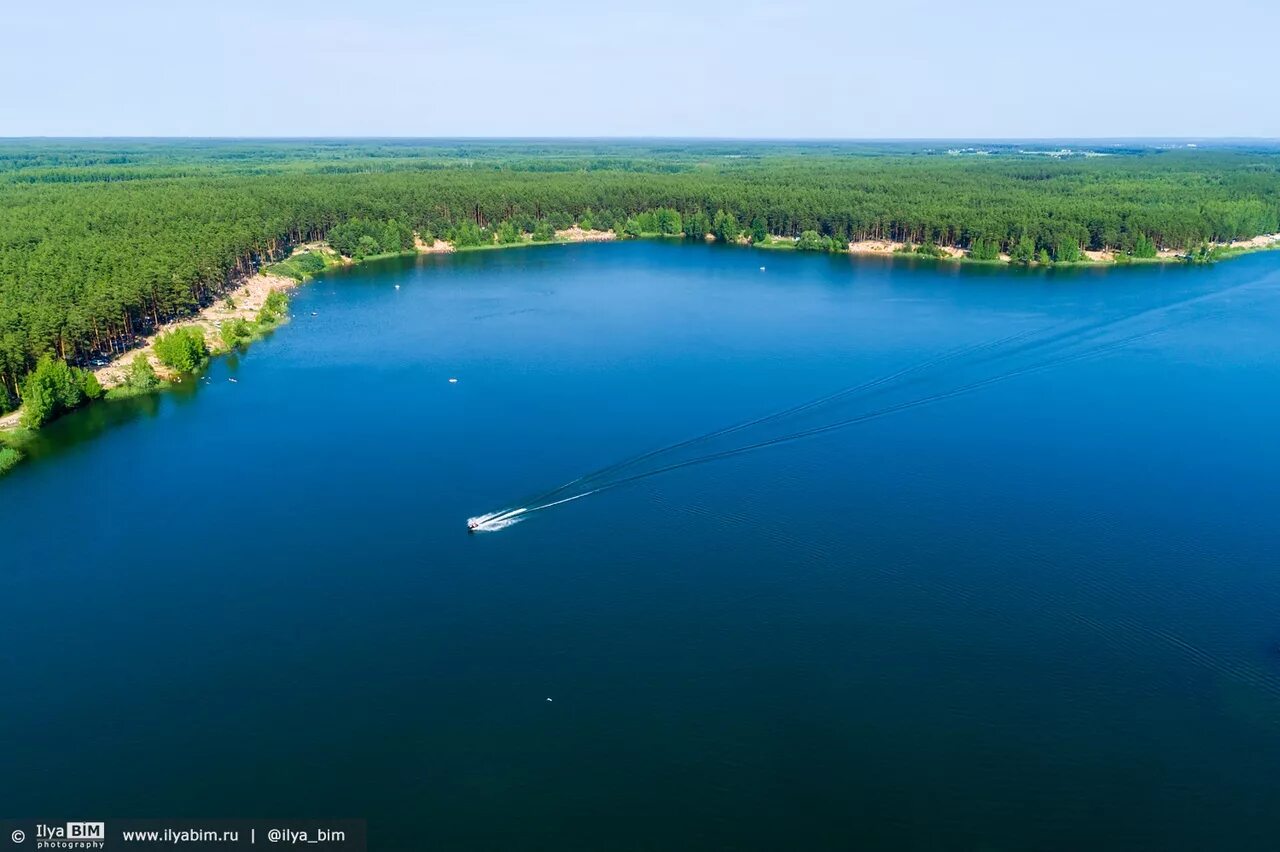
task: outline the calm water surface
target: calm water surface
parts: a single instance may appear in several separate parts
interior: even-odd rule
[[[92,408],[50,427],[38,456],[0,484],[0,801],[4,816],[366,816],[375,848],[1098,850],[1276,849],[1280,808],[1280,253],[1201,268],[1020,272],[649,243],[544,248],[376,263],[321,278],[296,294],[293,323],[179,394]],[[945,356],[886,385],[642,462],[640,472],[890,408],[894,413],[801,440],[661,474],[541,512],[500,533],[467,535],[463,522],[617,461]]]

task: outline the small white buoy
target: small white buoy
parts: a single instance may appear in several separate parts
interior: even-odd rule
[[[760,269],[762,272],[766,270],[766,268],[765,266],[761,266]]]
[[[229,376],[228,381],[232,383],[237,383],[238,381],[235,377],[230,377]]]
[[[553,699],[549,697],[545,699],[548,702],[552,702]]]
[[[448,382],[452,384],[456,384],[459,380],[456,378],[452,378],[452,377],[448,379]]]
[[[397,285],[394,285],[395,289],[398,290],[400,289],[400,285],[399,284],[395,284]]]

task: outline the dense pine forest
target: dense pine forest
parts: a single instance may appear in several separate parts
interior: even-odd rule
[[[1006,251],[1070,261],[1084,249],[1153,252],[1155,247],[1183,248],[1280,231],[1280,149],[1245,145],[1211,147],[1107,145],[959,145],[821,143],[518,141],[65,141],[35,140],[0,142],[0,414],[18,403],[24,378],[45,355],[74,364],[129,348],[137,337],[216,298],[233,281],[302,242],[328,237],[348,255],[412,247],[414,233],[465,243],[531,233],[539,239],[573,223],[616,230],[802,236],[808,245],[842,246],[851,239],[883,239],[972,249],[975,257]]]

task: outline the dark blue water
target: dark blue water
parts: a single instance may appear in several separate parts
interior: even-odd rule
[[[371,264],[314,281],[294,297],[294,322],[182,393],[92,408],[51,426],[36,457],[0,483],[0,808],[5,816],[351,816],[368,818],[374,848],[1100,850],[1274,849],[1280,828],[1280,449],[1280,254],[1258,255],[1203,269],[1023,272],[651,243],[533,249]],[[651,477],[538,513],[502,532],[468,536],[463,523],[611,463],[948,354],[951,359],[897,383],[640,463],[643,470],[790,434],[978,383],[976,388],[805,439]]]

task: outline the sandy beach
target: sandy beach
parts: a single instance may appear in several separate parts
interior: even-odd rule
[[[555,231],[556,239],[569,242],[595,242],[612,241],[617,238],[612,230],[584,230],[576,225],[570,228]]]
[[[219,333],[222,324],[233,319],[254,320],[271,290],[290,290],[299,284],[291,278],[259,272],[247,278],[236,288],[190,317],[166,324],[156,333],[146,338],[144,344],[114,357],[107,365],[91,369],[105,391],[117,387],[126,380],[131,362],[139,354],[146,356],[159,376],[166,379],[174,378],[173,372],[160,363],[154,355],[154,342],[158,334],[182,327],[193,326],[201,328],[211,351],[216,353],[225,349]],[[20,409],[0,417],[0,431],[15,429],[20,426]],[[227,299],[228,295],[234,307],[229,306]]]
[[[233,319],[253,320],[272,289],[288,290],[298,286],[298,282],[286,277],[260,272],[248,278],[229,294],[233,307],[229,306],[226,298],[221,298],[191,317],[165,325],[161,332],[188,325],[202,328],[211,351],[215,353],[224,348],[219,335],[221,324]],[[153,353],[154,334],[143,345],[117,356],[108,364],[93,370],[103,388],[110,389],[124,382],[132,359],[140,353],[146,356],[160,376],[172,379],[168,369],[158,362]],[[607,230],[584,229],[576,226],[555,232],[557,241],[577,243],[614,241],[617,235]],[[892,255],[905,244],[901,242],[880,239],[855,241],[848,243],[848,252],[861,255]],[[1214,243],[1216,247],[1247,250],[1265,249],[1280,244],[1280,233],[1257,236],[1248,240]],[[445,240],[434,239],[429,245],[415,234],[415,248],[421,254],[452,253],[456,248]],[[1093,263],[1112,263],[1116,257],[1113,251],[1084,250],[1083,254]],[[20,424],[20,410],[0,417],[0,431],[18,428]],[[965,251],[956,246],[942,246],[942,250],[952,259],[964,258]],[[1178,251],[1161,248],[1157,258],[1169,261],[1179,259]],[[298,247],[295,252],[326,247],[322,242]],[[1000,260],[1009,263],[1009,255],[1001,253]]]

